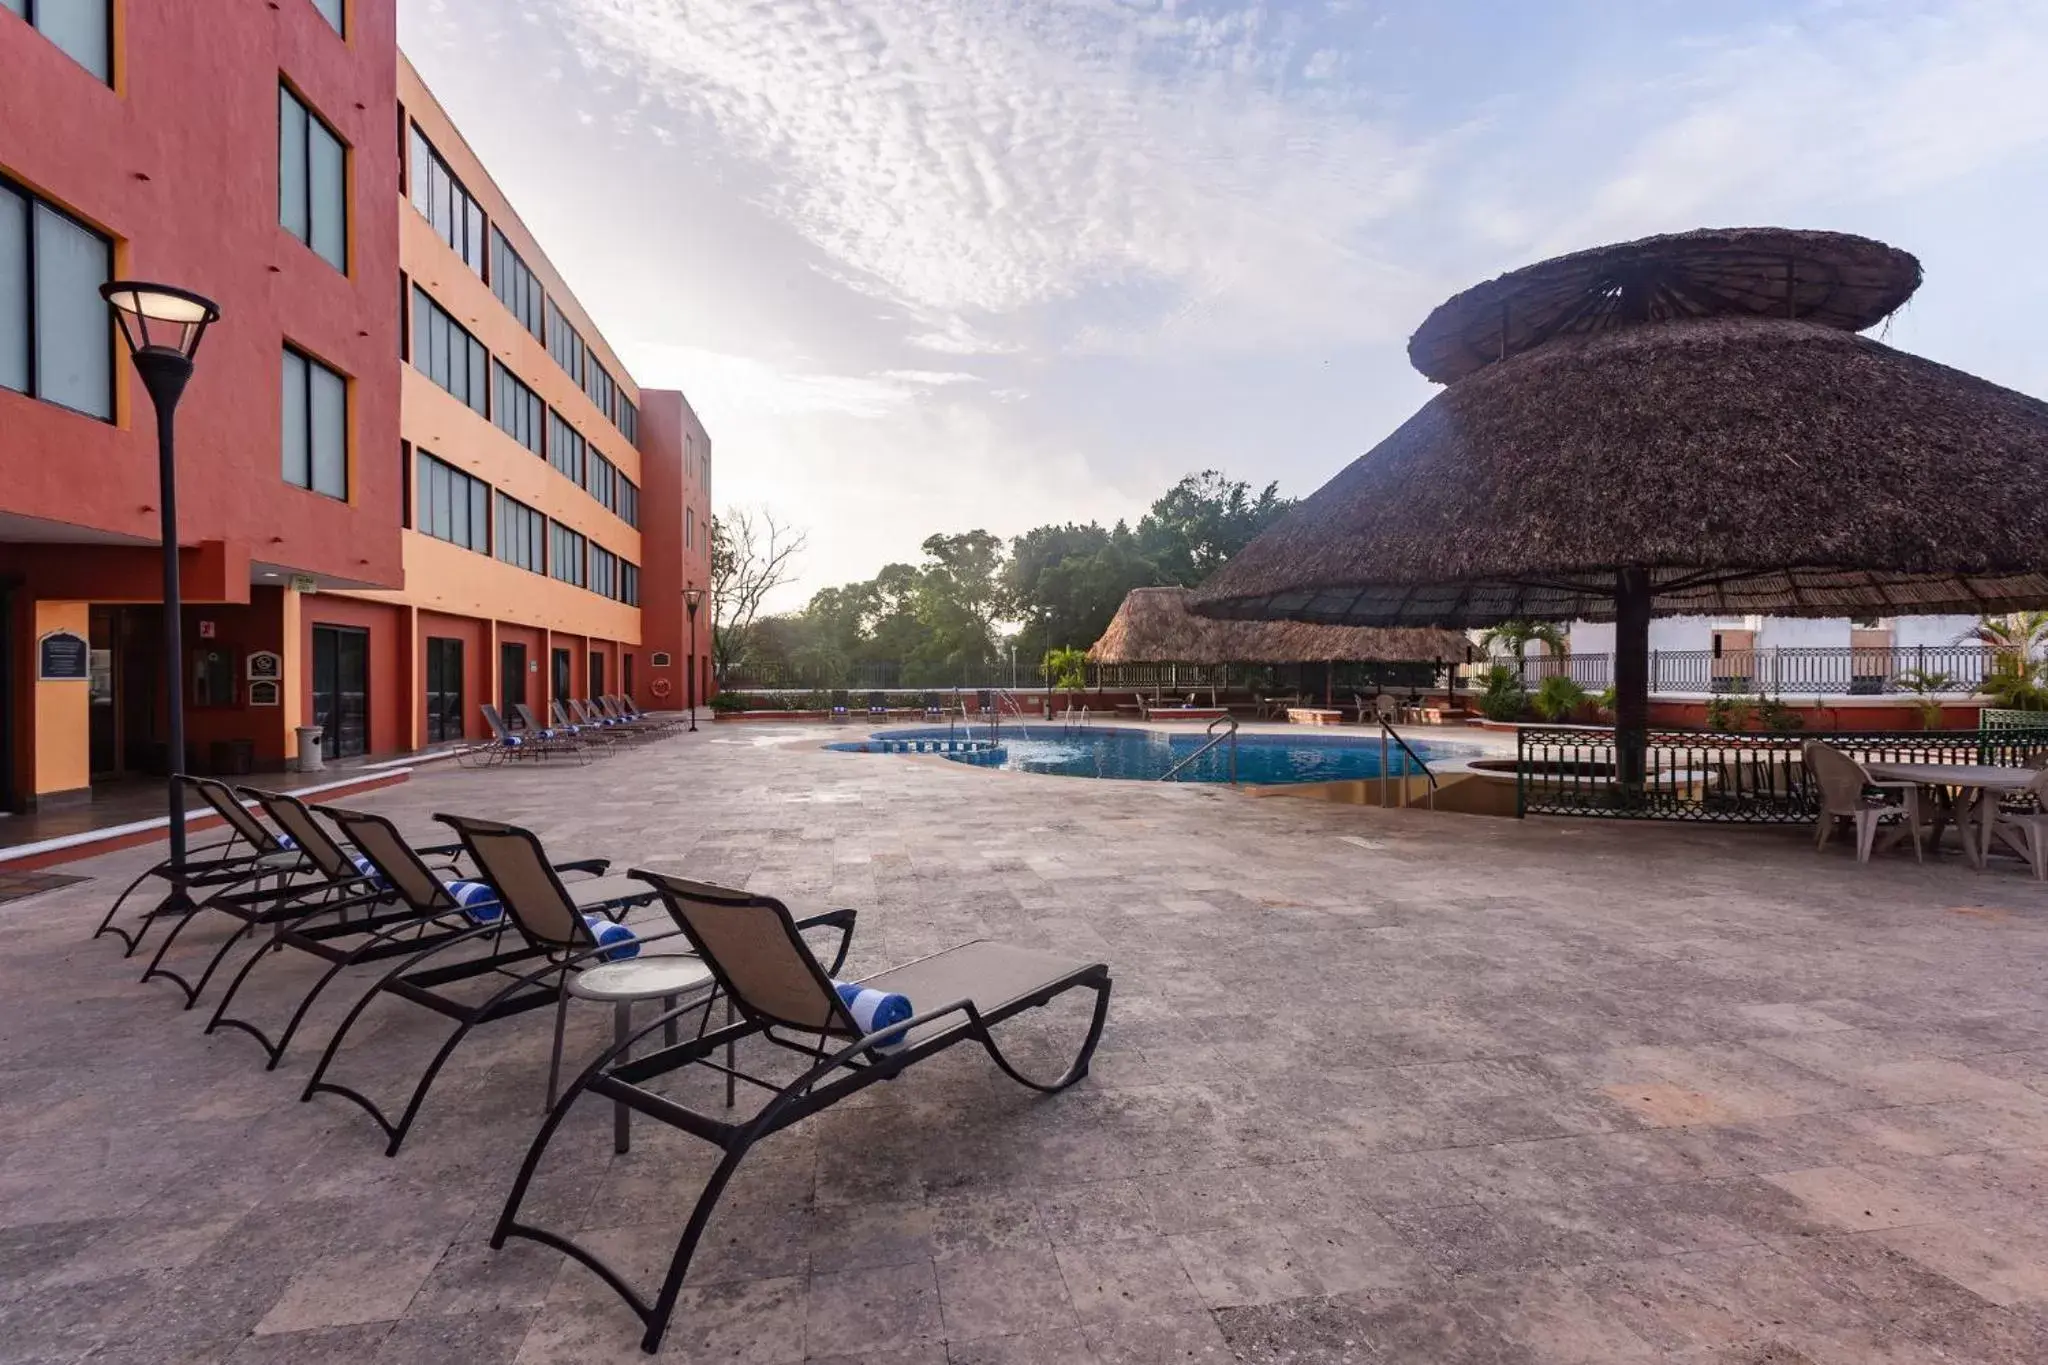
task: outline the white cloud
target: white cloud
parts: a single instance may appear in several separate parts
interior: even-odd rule
[[[582,57],[596,69],[649,86],[771,174],[766,203],[835,262],[908,309],[941,320],[916,338],[924,348],[973,354],[969,318],[1013,315],[1137,283],[1166,285],[1165,316],[1214,306],[1227,327],[1179,333],[1181,340],[1252,344],[1306,325],[1342,336],[1380,329],[1376,311],[1353,306],[1386,272],[1363,248],[1367,229],[1419,196],[1429,155],[1335,105],[1285,100],[1266,79],[1291,50],[1290,25],[1254,3],[1224,13],[1112,4],[963,5],[901,0],[570,0]],[[1160,319],[1136,317],[1129,334],[1158,334]]]

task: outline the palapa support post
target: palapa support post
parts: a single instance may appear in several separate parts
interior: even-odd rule
[[[1616,589],[1616,631],[1613,666],[1616,720],[1615,731],[1617,775],[1624,803],[1640,801],[1645,788],[1649,695],[1649,633],[1653,596],[1649,572],[1641,568],[1624,568],[1618,571]]]

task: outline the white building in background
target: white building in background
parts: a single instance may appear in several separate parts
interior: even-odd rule
[[[1797,618],[1755,615],[1739,617],[1688,616],[1652,619],[1650,630],[1653,694],[1670,697],[1702,696],[1722,692],[1766,693],[1794,701],[1806,696],[1896,693],[1895,678],[1909,668],[1951,675],[1963,693],[1981,672],[1979,646],[1967,636],[1979,618],[1965,615],[1922,615],[1873,618]],[[1614,623],[1574,622],[1567,633],[1573,657],[1612,655],[1615,635]]]

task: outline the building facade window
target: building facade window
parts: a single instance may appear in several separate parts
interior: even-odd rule
[[[536,455],[544,454],[545,406],[538,395],[501,364],[493,360],[494,385],[492,411],[494,423]]]
[[[412,308],[412,365],[479,414],[488,416],[488,354],[485,347],[432,299],[422,288],[414,285]]]
[[[581,484],[585,449],[584,437],[554,410],[548,409],[547,457],[551,465],[573,481]]]
[[[695,517],[694,508],[686,508],[685,537],[685,550],[694,549],[696,536],[695,527]]]
[[[638,606],[640,601],[639,592],[639,567],[629,561],[620,560],[620,589],[619,600],[629,605]],[[627,672],[627,686],[630,691],[631,655],[625,656]]]
[[[483,482],[423,451],[416,456],[416,528],[424,534],[482,553],[490,553],[488,514],[491,489]]]
[[[322,118],[281,82],[279,86],[279,209],[281,226],[338,270],[347,272],[346,146]]]
[[[313,6],[334,30],[338,34],[346,37],[346,0],[312,0]]]
[[[621,391],[617,400],[616,424],[629,443],[637,447],[638,415],[637,407]]]
[[[617,390],[615,382],[603,365],[592,355],[586,354],[583,387],[586,394],[608,420],[615,420],[616,412]]]
[[[630,526],[638,528],[639,504],[640,491],[631,479],[621,474],[617,478],[618,490],[618,499],[613,511]]]
[[[593,543],[588,545],[588,586],[591,591],[605,597],[616,599],[619,594],[619,561],[617,556]]]
[[[0,386],[104,420],[113,419],[114,338],[108,308],[97,290],[111,277],[112,243],[105,237],[4,179],[0,179]]]
[[[485,219],[481,209],[449,169],[446,163],[415,123],[410,129],[410,184],[412,204],[433,224],[437,234],[481,277],[485,271]]]
[[[301,352],[288,347],[282,353],[282,474],[286,483],[344,501],[348,498],[347,440],[347,382],[343,376]]]
[[[583,486],[592,497],[608,510],[612,508],[616,492],[617,468],[606,458],[592,448],[587,450],[585,460]]]
[[[565,319],[551,298],[546,304],[546,317],[547,343],[550,354],[569,377],[580,386],[582,382],[586,347],[579,333]]]
[[[107,0],[0,0],[0,8],[11,11],[22,18],[51,42],[103,82],[112,84],[111,3]]]
[[[585,537],[567,527],[550,522],[549,569],[550,577],[582,587],[587,583],[586,548],[587,542]]]
[[[545,571],[545,518],[537,511],[499,491],[496,495],[495,557],[504,562],[535,573]]]
[[[538,340],[544,339],[544,293],[540,282],[495,226],[491,232],[492,253],[490,274],[493,292],[529,333]]]

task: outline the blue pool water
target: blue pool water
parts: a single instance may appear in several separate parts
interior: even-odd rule
[[[1203,745],[1207,737],[1199,730],[1174,732],[1108,727],[1067,730],[1059,725],[1002,725],[994,748],[946,750],[948,740],[963,741],[968,731],[941,727],[880,731],[869,740],[830,744],[834,750],[865,752],[910,750],[941,753],[950,760],[980,766],[1065,776],[1125,780],[1156,780]],[[1262,785],[1375,778],[1381,774],[1378,737],[1241,733],[1237,740],[1237,779],[1243,783]],[[1227,746],[1218,746],[1179,772],[1176,781],[1223,782],[1230,780]],[[1455,761],[1479,755],[1477,747],[1411,740],[1411,745],[1426,762]],[[1406,760],[1395,749],[1392,762],[1396,774],[1403,772]],[[977,725],[973,738],[986,742],[990,731]]]

